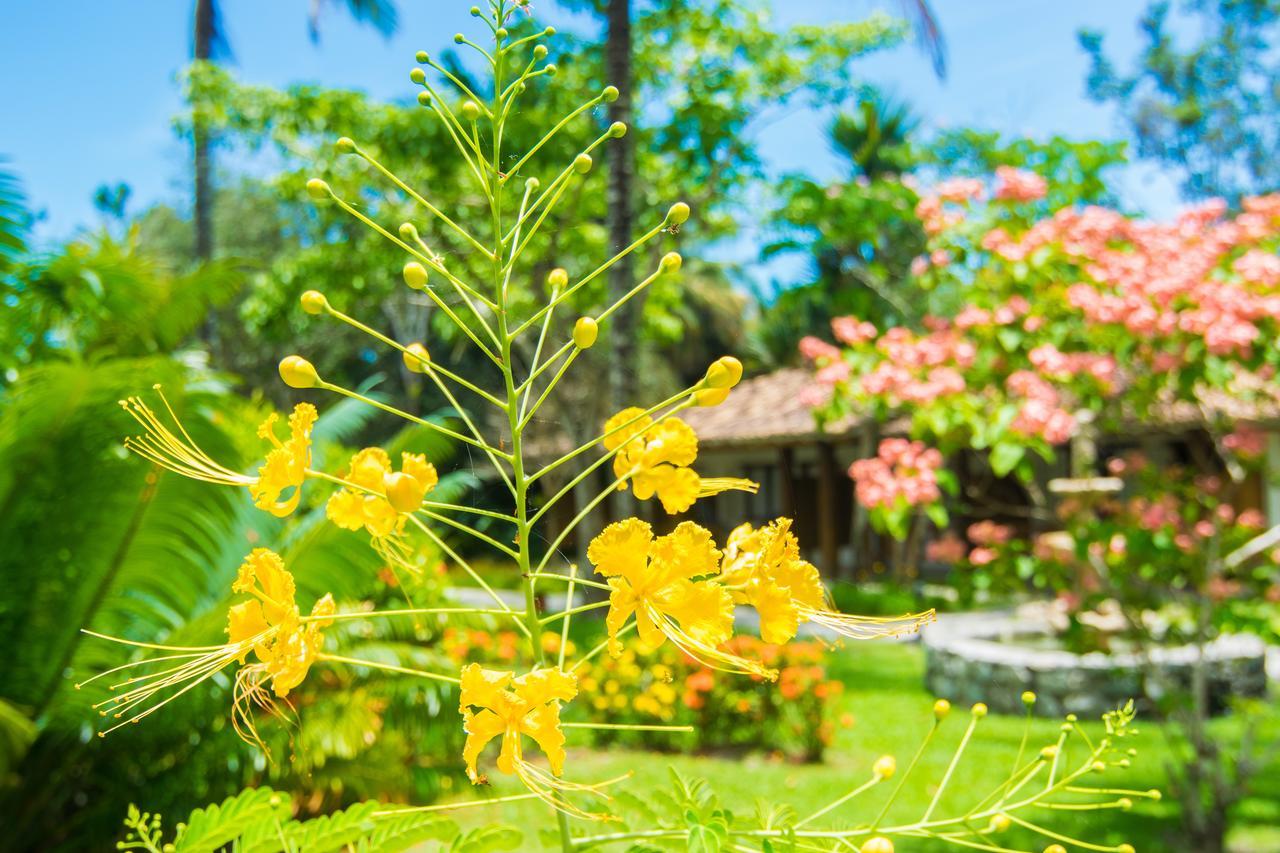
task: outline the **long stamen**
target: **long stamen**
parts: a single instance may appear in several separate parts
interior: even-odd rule
[[[120,401],[120,406],[142,426],[145,434],[126,438],[125,445],[131,451],[166,469],[190,478],[225,485],[246,486],[256,482],[256,478],[233,471],[218,463],[202,450],[182,425],[161,389],[156,385],[156,390],[177,429],[177,434],[159,418],[152,409],[137,396]]]

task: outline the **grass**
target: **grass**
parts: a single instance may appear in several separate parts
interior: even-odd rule
[[[848,686],[835,712],[854,714],[855,726],[839,730],[821,765],[796,765],[760,756],[741,758],[653,754],[616,749],[574,749],[572,733],[566,776],[579,781],[606,779],[630,772],[634,777],[618,786],[638,795],[670,788],[669,766],[686,776],[706,779],[728,809],[741,813],[750,812],[760,798],[790,805],[802,818],[869,778],[871,764],[884,753],[896,756],[900,773],[892,783],[874,788],[812,826],[851,825],[877,815],[932,722],[932,698],[923,692],[923,657],[918,645],[854,644],[830,657],[829,669]],[[1132,811],[1070,812],[1038,810],[1030,818],[1057,831],[1103,845],[1130,843],[1139,851],[1177,850],[1179,825],[1176,803],[1168,796],[1159,802],[1139,801]],[[1005,780],[1019,748],[1024,720],[993,715],[983,720],[935,814],[958,814]],[[955,708],[889,813],[888,820],[915,821],[925,810],[969,719],[968,710]],[[1261,774],[1265,789],[1236,809],[1233,843],[1241,851],[1280,850],[1280,763]],[[1171,753],[1156,724],[1139,724],[1138,753],[1130,769],[1107,772],[1106,786],[1142,790],[1167,787],[1164,765]],[[466,809],[454,815],[466,827],[502,823],[522,827],[546,827],[554,824],[544,804],[527,800]],[[1037,748],[1057,741],[1060,720],[1032,720],[1029,743]],[[1000,838],[1014,848],[1040,850],[1048,843],[1016,828]],[[519,782],[495,772],[489,792],[496,796],[521,793]],[[1219,721],[1215,734],[1237,743],[1241,726],[1236,720]],[[1268,728],[1280,729],[1280,714],[1274,706],[1268,709]],[[922,842],[899,850],[932,850],[941,848]],[[536,832],[526,831],[528,849],[536,849]],[[1095,738],[1102,727],[1090,724],[1085,730]],[[470,791],[458,795],[470,800]]]

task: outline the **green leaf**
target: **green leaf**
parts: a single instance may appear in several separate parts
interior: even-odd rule
[[[942,530],[946,528],[949,521],[949,517],[946,509],[941,503],[934,503],[926,505],[925,510],[926,515],[938,529]]]
[[[217,804],[194,810],[175,839],[174,853],[210,853],[238,838],[251,826],[257,823],[288,820],[291,808],[288,798],[268,788],[252,788],[244,791]]]
[[[376,827],[372,814],[380,804],[371,801],[357,804],[344,810],[300,823],[294,823],[286,827],[285,833],[292,851],[299,853],[328,853],[339,850],[372,833]]]
[[[419,812],[400,815],[387,815],[376,819],[374,831],[362,838],[354,845],[357,853],[390,853],[429,841],[444,843],[456,837],[459,831],[457,824],[451,819],[436,814]]]
[[[992,449],[989,459],[992,470],[998,476],[1004,476],[1010,473],[1025,456],[1025,447],[1021,445],[999,442]]]
[[[719,834],[709,826],[698,825],[691,827],[687,841],[687,850],[691,853],[719,853],[723,847]]]
[[[503,826],[492,825],[475,829],[455,839],[451,849],[455,853],[491,853],[491,851],[506,851],[519,849],[523,841],[523,834],[515,828]]]

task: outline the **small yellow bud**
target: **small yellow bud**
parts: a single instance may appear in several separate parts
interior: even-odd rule
[[[407,241],[416,240],[418,235],[416,227],[412,223],[404,222],[398,228],[398,233],[402,240]]]
[[[421,342],[413,342],[405,347],[406,351],[402,356],[404,364],[411,372],[418,373],[425,373],[427,364],[430,360],[429,352]]]
[[[888,779],[892,777],[896,771],[896,759],[891,755],[884,755],[877,759],[873,766],[873,771],[874,775],[882,779]]]
[[[335,142],[335,149],[341,153],[354,153],[356,150],[356,146],[353,140],[347,137],[341,137]]]
[[[314,290],[308,290],[302,294],[300,300],[301,306],[306,313],[313,315],[317,315],[323,313],[328,306],[327,299],[321,292]]]
[[[1125,811],[1131,810],[1133,806],[1132,800],[1128,798],[1120,798],[1117,802],[1118,807],[1122,810]],[[1129,849],[1132,850],[1131,846]]]
[[[453,38],[456,44],[461,44],[465,42],[465,35],[461,33],[456,33]]]
[[[426,79],[425,72],[420,68],[413,68],[410,73],[410,78],[413,83],[420,85],[424,83]]]
[[[509,34],[508,30],[504,27],[499,27],[495,32],[495,38],[499,41],[505,40]]]
[[[888,838],[881,836],[877,836],[869,839],[863,843],[860,849],[860,853],[894,853],[895,848],[893,842]]]
[[[319,201],[328,200],[331,196],[331,190],[327,182],[317,178],[314,178],[307,181],[306,188],[312,198]]]
[[[423,91],[417,94],[416,98],[420,106],[427,107],[431,105],[432,98],[429,92]]]
[[[1066,721],[1072,723],[1077,722],[1078,718],[1076,714],[1072,713],[1065,716]]]
[[[1152,788],[1147,792],[1147,796],[1153,800],[1159,802],[1162,798],[1162,794],[1160,790]]]
[[[702,407],[713,407],[721,404],[726,400],[730,392],[730,388],[708,388],[695,391],[693,395],[695,401],[695,405]]]
[[[1135,853],[1135,849],[1131,844],[1123,843],[1118,845],[1116,849],[1116,853]]]
[[[481,112],[479,107],[474,101],[468,100],[461,105],[460,112],[465,120],[473,122],[479,118]]]
[[[1100,761],[1097,761],[1092,763],[1090,768],[1092,772],[1099,773],[1105,772],[1106,766],[1104,762]]]
[[[411,475],[400,472],[393,472],[384,475],[384,490],[387,500],[397,512],[412,512],[420,507],[426,490],[421,483]]]
[[[428,281],[428,272],[421,264],[415,261],[412,261],[405,264],[402,274],[405,282],[411,289],[422,290],[426,288]]]
[[[675,252],[669,252],[660,260],[660,269],[664,272],[674,272],[680,269],[682,265],[682,258],[680,254]]]
[[[619,96],[619,91],[616,87],[611,85],[606,87],[601,94],[601,100],[606,103],[611,103],[617,100]]]
[[[1043,853],[1067,853],[1066,849],[1061,845],[1056,843],[1048,846],[1044,849]]]
[[[549,63],[544,67],[545,73],[549,76],[553,77],[557,74],[558,70],[557,66],[553,63]]]
[[[544,29],[543,34],[548,37],[555,35],[557,31],[554,27],[549,26]]]
[[[1021,695],[1021,700],[1023,704],[1029,707],[1035,704],[1037,698],[1035,693],[1031,691],[1024,691]]]
[[[582,153],[577,156],[573,163],[573,167],[576,172],[580,174],[586,174],[592,167],[593,161],[589,154]]]
[[[279,373],[284,382],[291,387],[301,389],[317,387],[321,383],[316,370],[309,361],[299,355],[291,355],[284,358],[279,365]]]
[[[565,287],[568,283],[568,274],[566,270],[562,268],[555,268],[548,273],[547,284],[554,289],[559,289]]]
[[[743,372],[742,362],[731,356],[723,356],[715,361],[708,367],[704,380],[707,386],[714,388],[731,388],[736,386],[741,379]]]
[[[680,225],[688,220],[690,213],[690,209],[687,203],[681,202],[676,202],[669,210],[666,218],[668,222],[674,225]]]
[[[991,825],[992,831],[1001,832],[1005,831],[1011,826],[1011,820],[1008,815],[1002,813],[994,816],[991,821]]]
[[[614,138],[622,138],[626,133],[628,128],[624,122],[616,121],[609,126],[608,135]]]
[[[546,56],[548,52],[547,48],[543,45],[539,45],[534,48],[533,54],[535,59],[540,60]]]
[[[574,344],[580,349],[588,349],[596,342],[598,335],[598,324],[592,317],[579,317],[575,324],[572,335]]]
[[[985,717],[988,713],[988,707],[983,703],[980,702],[973,705],[971,709],[971,712],[974,717],[980,718]]]
[[[936,719],[940,721],[950,714],[951,708],[951,703],[945,699],[938,699],[934,704],[933,709],[933,713]]]
[[[1058,754],[1058,749],[1056,745],[1050,745],[1045,747],[1041,750],[1040,755],[1043,760],[1053,760]]]
[[[419,63],[427,63],[430,58],[429,54],[425,51],[416,51],[415,57],[415,61]],[[473,7],[474,13],[478,12],[478,7]]]

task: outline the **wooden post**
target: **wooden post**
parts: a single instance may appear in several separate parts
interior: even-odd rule
[[[794,449],[790,446],[782,446],[779,452],[779,468],[781,484],[782,513],[785,517],[794,518],[796,513],[796,508],[794,474]]]
[[[819,516],[819,540],[823,573],[829,578],[836,578],[838,570],[838,539],[836,505],[836,461],[834,449],[831,443],[821,442],[817,445],[818,455],[818,494]]]

